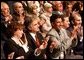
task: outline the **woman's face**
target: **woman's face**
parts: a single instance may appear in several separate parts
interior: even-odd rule
[[[38,14],[40,12],[40,8],[37,6],[35,6],[33,10],[34,15],[35,14]]]
[[[16,7],[15,5],[15,10],[18,14],[22,14],[24,11],[23,5],[21,3],[17,3]]]
[[[52,13],[53,9],[52,7],[48,8],[47,7],[47,11],[51,13]]]
[[[23,34],[23,30],[21,29],[17,29],[14,34],[18,37],[21,38]]]

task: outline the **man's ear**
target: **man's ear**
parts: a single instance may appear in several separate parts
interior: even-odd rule
[[[26,27],[30,30],[31,30],[31,26]]]
[[[52,22],[51,25],[54,26],[54,22]]]

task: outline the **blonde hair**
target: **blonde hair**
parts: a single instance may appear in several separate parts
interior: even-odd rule
[[[23,7],[22,3],[18,2],[15,2],[13,5],[14,9],[17,5],[17,4],[21,4]]]
[[[1,2],[1,9],[5,8],[4,7],[4,5],[8,6],[9,7],[7,3],[3,2]]]

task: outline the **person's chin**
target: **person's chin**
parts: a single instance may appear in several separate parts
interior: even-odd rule
[[[36,30],[39,31],[41,30]]]
[[[57,28],[60,30],[62,27]]]
[[[68,25],[65,27],[68,28],[70,26]]]

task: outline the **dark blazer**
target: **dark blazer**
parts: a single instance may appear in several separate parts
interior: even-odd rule
[[[38,56],[36,56],[35,57],[34,52],[37,47],[33,38],[28,31],[24,32],[26,33],[26,35],[28,42],[30,48],[31,46],[32,50],[33,53],[31,58],[34,59],[44,59],[43,54],[44,56],[45,50],[45,49],[40,52],[42,53]],[[41,34],[42,33],[38,33],[37,31],[37,36],[40,42],[41,45],[42,43],[43,38]]]
[[[6,39],[7,41],[9,37],[10,39],[10,35],[11,35],[8,28],[11,23],[13,21],[10,21],[10,23],[6,22],[4,17],[1,13],[1,31],[0,29],[1,33],[1,39],[6,41]],[[7,26],[6,27],[6,25],[7,25]]]
[[[13,59],[14,59],[20,56],[24,56],[26,60],[27,59],[28,59],[31,54],[30,55],[31,51],[30,53],[31,50],[29,48],[29,50],[26,54],[23,48],[16,44],[13,40],[9,39],[10,40],[5,42],[7,43],[5,43],[3,49],[4,47],[4,52],[7,59],[8,54],[13,53],[11,52],[15,52]]]

